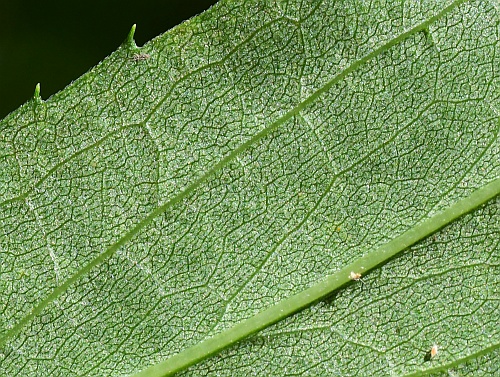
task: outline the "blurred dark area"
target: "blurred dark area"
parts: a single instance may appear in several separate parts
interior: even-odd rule
[[[0,0],[0,120],[32,97],[37,83],[41,83],[41,95],[44,100],[76,79],[118,48],[125,39],[132,25],[136,23],[135,42],[140,46],[185,20],[208,9],[217,0],[143,0],[139,1],[115,0],[89,0],[85,1],[39,0]]]

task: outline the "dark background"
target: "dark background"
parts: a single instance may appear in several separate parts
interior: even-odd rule
[[[43,100],[62,89],[72,81],[76,79],[118,48],[125,39],[132,25],[137,24],[135,39],[137,45],[141,46],[151,39],[210,7],[217,0],[139,0],[134,2],[122,0],[89,0],[85,1],[51,0],[0,0],[0,120],[32,97],[36,84],[41,82],[41,95]]]

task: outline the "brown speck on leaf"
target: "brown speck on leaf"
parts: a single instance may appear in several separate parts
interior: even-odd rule
[[[145,53],[140,53],[142,54],[134,54],[130,59],[136,62],[143,61],[149,59],[151,57],[150,55]]]

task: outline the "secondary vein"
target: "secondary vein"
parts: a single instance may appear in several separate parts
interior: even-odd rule
[[[324,298],[352,280],[350,274],[354,271],[361,271],[365,273],[382,264],[407,248],[500,194],[500,178],[499,178],[476,190],[467,197],[453,204],[444,210],[428,218],[389,242],[362,257],[307,289],[295,295],[285,299],[257,314],[236,324],[232,327],[181,352],[158,364],[152,366],[132,376],[135,377],[166,377],[183,370],[217,353],[235,343],[299,311]]]
[[[157,217],[165,212],[176,204],[180,202],[240,155],[259,141],[273,132],[290,119],[302,111],[344,78],[359,67],[409,37],[425,29],[430,25],[440,19],[467,0],[456,0],[435,15],[383,44],[372,52],[357,60],[341,72],[336,75],[322,87],[317,90],[307,98],[248,140],[236,148],[208,170],[200,177],[188,186],[180,193],[157,208],[125,234],[115,243],[109,246],[107,250],[88,263],[55,289],[14,326],[4,333],[0,341],[0,347],[17,334],[27,324],[47,307],[51,303],[64,293],[70,286],[95,267],[111,257],[122,247]]]

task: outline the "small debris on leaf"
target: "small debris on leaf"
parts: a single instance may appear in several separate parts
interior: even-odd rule
[[[149,54],[145,53],[141,53],[139,54],[134,54],[130,59],[136,62],[143,61],[149,59],[151,56]]]
[[[360,280],[362,275],[359,273],[358,273],[351,271],[350,275],[349,276],[350,279],[353,280],[357,281]]]
[[[438,353],[438,347],[437,345],[433,345],[429,352],[427,352],[424,358],[424,361],[429,361],[435,357]]]

